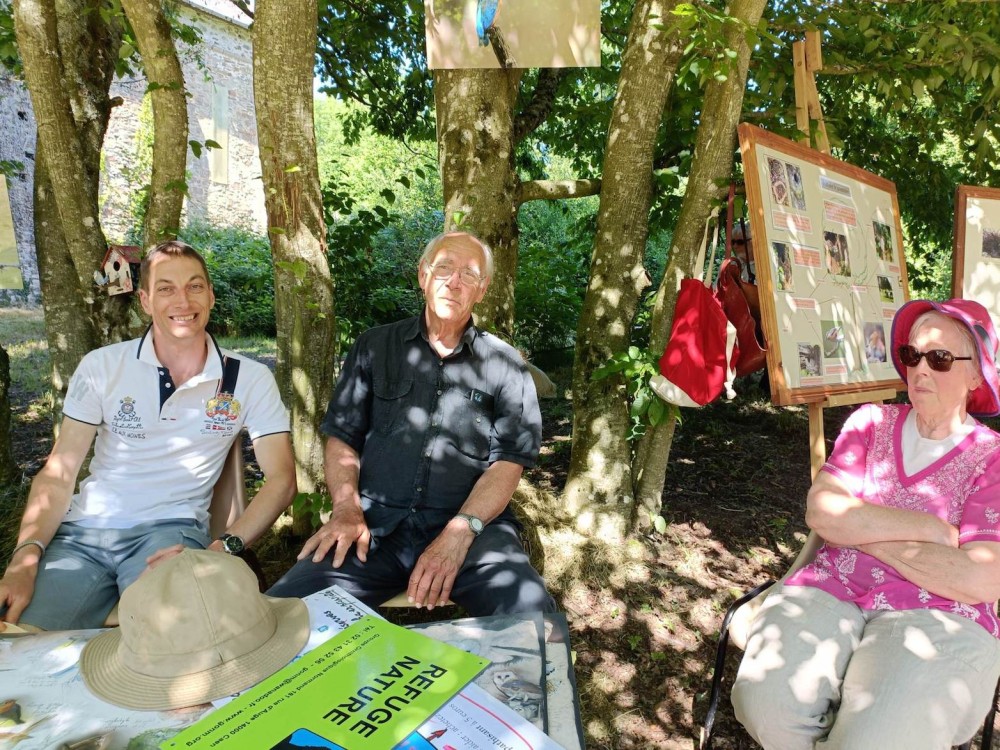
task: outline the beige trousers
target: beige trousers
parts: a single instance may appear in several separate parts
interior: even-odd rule
[[[731,694],[737,718],[766,750],[868,750],[944,750],[973,737],[989,708],[1000,672],[1000,642],[979,624],[942,610],[866,611],[813,587],[780,585],[764,603],[750,631],[747,648]]]

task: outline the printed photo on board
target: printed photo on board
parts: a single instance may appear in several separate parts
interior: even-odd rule
[[[842,359],[846,357],[845,336],[843,325],[838,320],[824,320],[820,322],[823,340],[823,355],[824,359]]]
[[[989,228],[984,228],[982,236],[982,255],[994,259],[1000,259],[1000,230]]]
[[[873,224],[876,252],[880,260],[887,262],[893,262],[892,230],[889,225],[873,220]]]
[[[827,231],[824,234],[824,245],[827,267],[831,273],[841,276],[851,276],[851,269],[846,235]]]
[[[600,0],[549,0],[545,2],[528,2],[518,0],[424,0],[427,64],[430,69],[496,68],[536,68],[592,67],[601,65]]]
[[[887,360],[884,327],[882,323],[865,323],[863,330],[865,342],[865,358],[868,363],[885,363]]]
[[[799,372],[801,377],[818,377],[822,375],[822,370],[820,350],[820,346],[818,345],[806,342],[798,342],[799,368]]]
[[[877,276],[880,298],[883,302],[890,303],[894,303],[894,294],[891,282],[889,278],[885,276]]]
[[[776,159],[768,157],[768,164],[771,190],[773,202],[779,205],[785,206],[789,206],[789,200],[787,180],[784,163]]]
[[[794,286],[792,273],[791,250],[789,246],[785,243],[777,242],[772,242],[772,249],[774,253],[776,266],[776,287],[778,291],[790,292],[794,291]]]
[[[799,210],[806,210],[805,192],[801,172],[798,166],[790,163],[786,163],[788,178],[788,183],[790,188],[792,203],[795,208]]]

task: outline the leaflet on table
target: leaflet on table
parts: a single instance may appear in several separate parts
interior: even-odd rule
[[[309,612],[310,624],[310,635],[305,645],[295,658],[296,660],[356,622],[367,616],[382,617],[338,586],[333,586],[302,598]],[[221,707],[238,697],[239,693],[212,702],[215,707]]]
[[[396,750],[492,750],[499,748],[506,750],[565,750],[562,746],[494,698],[476,684],[470,684],[444,706],[415,733],[424,744],[397,745]],[[408,741],[414,740],[412,734]]]
[[[564,614],[519,613],[515,614],[477,617],[407,626],[433,637],[489,659],[492,664],[474,681],[483,691],[533,724],[566,750],[583,750],[584,741],[570,647],[568,627]]]
[[[136,711],[117,707],[93,696],[85,686],[76,667],[85,642],[104,631],[98,629],[43,633],[11,639],[0,639],[0,747],[15,747],[19,750],[47,750],[107,734],[106,749],[155,748],[157,743],[201,717],[211,708],[207,705],[172,711]]]
[[[548,732],[545,681],[545,624],[541,612],[474,617],[438,622],[415,624],[407,627],[488,659],[491,665],[474,680],[481,688],[544,732]]]
[[[488,665],[488,660],[368,615],[160,746],[164,750],[202,750],[243,750],[252,739],[253,746],[267,748],[300,747],[305,743],[324,743],[317,746],[355,750],[390,750],[405,739]]]
[[[574,668],[574,655],[571,649],[568,624],[564,613],[546,613],[544,617],[546,633],[545,658],[546,662],[547,734],[568,750],[583,750],[585,746]]]

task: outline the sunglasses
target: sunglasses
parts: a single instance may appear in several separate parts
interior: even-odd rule
[[[960,360],[973,360],[972,356],[955,356],[949,350],[935,349],[923,352],[910,345],[901,345],[897,351],[898,356],[903,365],[907,367],[917,367],[922,357],[926,358],[928,365],[933,371],[946,372],[950,371],[954,362]]]

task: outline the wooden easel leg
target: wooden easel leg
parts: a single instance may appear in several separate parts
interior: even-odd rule
[[[811,478],[815,480],[826,459],[823,417],[823,405],[819,402],[812,402],[808,404],[809,410],[809,431]]]

